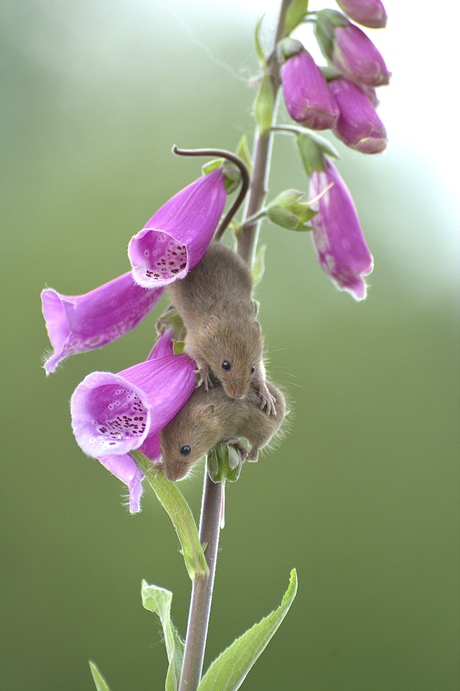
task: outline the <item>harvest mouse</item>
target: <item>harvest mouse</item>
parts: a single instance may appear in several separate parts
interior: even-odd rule
[[[172,420],[161,430],[160,437],[162,456],[162,471],[170,481],[175,481],[185,477],[192,465],[207,453],[220,441],[234,441],[238,438],[246,438],[252,446],[247,456],[247,460],[256,460],[260,449],[267,445],[280,428],[284,418],[286,408],[284,396],[279,389],[270,382],[266,382],[269,392],[274,400],[276,412],[270,415],[260,408],[259,394],[252,384],[246,397],[241,399],[229,398],[221,385],[217,380],[211,389],[207,390],[202,386],[195,389],[188,401]]]
[[[184,279],[178,280],[168,286],[174,306],[182,319],[186,330],[185,351],[196,362],[205,390],[211,386],[210,371],[217,377],[229,397],[235,399],[245,398],[252,383],[260,394],[260,408],[266,408],[268,414],[275,414],[273,399],[266,384],[263,360],[263,336],[259,322],[255,319],[255,303],[252,298],[252,276],[249,268],[243,259],[228,247],[213,240],[202,259],[187,275]]]

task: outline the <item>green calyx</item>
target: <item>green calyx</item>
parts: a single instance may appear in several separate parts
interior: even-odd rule
[[[210,478],[214,483],[226,481],[232,482],[236,482],[239,478],[243,461],[244,450],[242,446],[237,443],[220,442],[208,453],[208,473]]]
[[[267,213],[268,217],[273,223],[289,230],[300,231],[308,231],[312,229],[308,222],[312,219],[316,212],[310,208],[309,203],[300,201],[305,193],[293,189],[289,189],[281,193],[267,208]]]

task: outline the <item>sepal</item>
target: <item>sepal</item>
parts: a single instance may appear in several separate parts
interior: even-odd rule
[[[242,446],[237,443],[232,443],[220,442],[208,453],[208,474],[213,483],[226,481],[235,482],[239,479],[243,462],[247,452]]]
[[[326,170],[326,156],[339,157],[338,153],[331,144],[324,139],[310,134],[303,133],[297,136],[296,143],[304,169],[309,178],[314,171],[321,172]]]
[[[267,214],[269,219],[275,224],[287,229],[298,231],[307,231],[313,228],[308,225],[308,221],[317,213],[311,209],[309,203],[300,201],[304,195],[304,192],[292,189],[284,191],[269,204],[267,208]]]

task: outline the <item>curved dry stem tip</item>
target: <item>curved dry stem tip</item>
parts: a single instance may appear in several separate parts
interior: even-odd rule
[[[216,156],[228,160],[233,163],[239,168],[241,175],[241,188],[238,196],[221,222],[214,235],[214,240],[220,240],[223,234],[242,203],[248,191],[250,181],[250,177],[248,169],[242,159],[235,154],[226,150],[214,149],[179,149],[176,145],[172,145],[172,153],[181,156]]]

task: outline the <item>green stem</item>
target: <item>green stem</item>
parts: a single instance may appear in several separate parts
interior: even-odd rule
[[[255,137],[253,155],[253,172],[249,194],[243,217],[243,225],[245,220],[254,216],[259,212],[263,205],[267,194],[268,181],[272,144],[272,134],[271,127],[262,132],[257,126]],[[292,0],[282,0],[272,46],[270,57],[267,63],[267,68],[273,92],[275,107],[273,113],[273,121],[276,116],[276,105],[280,82],[280,65],[276,56],[276,46],[284,36],[285,17]],[[254,259],[260,224],[260,220],[244,228],[238,236],[238,252],[251,267]]]
[[[201,678],[213,589],[219,538],[222,498],[222,483],[213,483],[210,479],[206,469],[205,476],[199,533],[201,545],[206,545],[205,556],[209,570],[209,574],[196,576],[193,581],[184,657],[179,691],[195,691]]]

